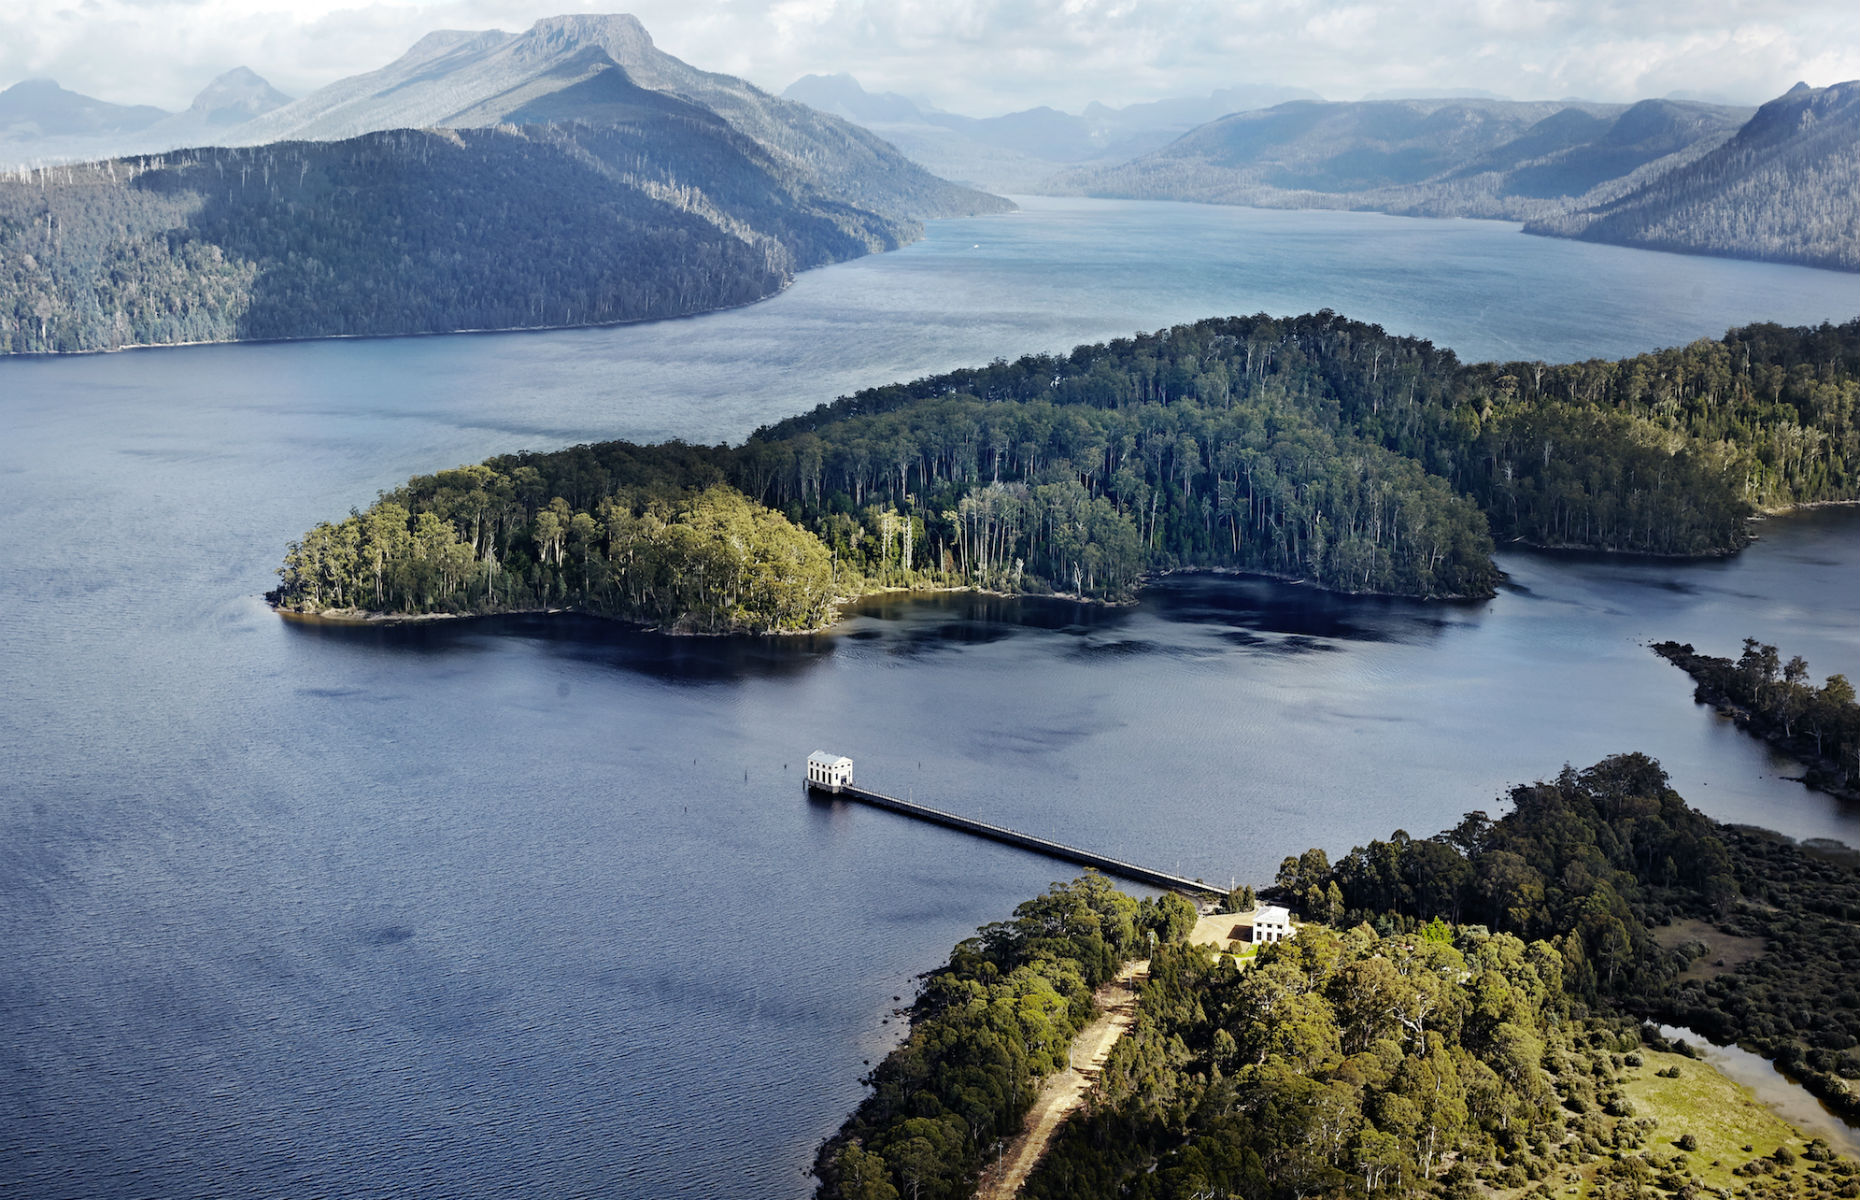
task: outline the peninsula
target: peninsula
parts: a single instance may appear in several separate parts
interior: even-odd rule
[[[1807,765],[1802,784],[1849,801],[1860,802],[1860,711],[1851,682],[1842,674],[1830,675],[1819,688],[1813,684],[1806,661],[1798,654],[1784,663],[1776,647],[1747,637],[1737,661],[1701,653],[1688,643],[1662,642],[1651,646],[1654,652],[1691,676],[1696,684],[1694,699],[1733,719],[1744,730]]]
[[[1842,1115],[1856,1115],[1853,1006],[1814,997],[1845,986],[1840,968],[1854,941],[1848,913],[1860,888],[1854,869],[1752,832],[1720,826],[1683,803],[1655,761],[1629,753],[1513,791],[1503,818],[1472,812],[1456,828],[1422,840],[1401,832],[1331,862],[1322,849],[1287,858],[1269,892],[1299,910],[1291,936],[1235,941],[1252,922],[1244,915],[1200,921],[1178,895],[1136,902],[1094,875],[1054,887],[957,946],[915,997],[910,1034],[869,1075],[870,1093],[817,1154],[818,1200],[1015,1195],[1063,1199],[1436,1195],[1461,1200],[1554,1194],[1839,1197],[1860,1189],[1860,1163],[1782,1121],[1654,1021],[1666,1021],[1762,1051]],[[1253,902],[1238,891],[1226,908],[1238,912]],[[1082,1049],[1090,1080],[1071,1077]]]

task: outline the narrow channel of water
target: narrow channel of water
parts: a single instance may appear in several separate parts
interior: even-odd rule
[[[1837,1114],[1774,1063],[1736,1045],[1718,1045],[1687,1027],[1660,1025],[1661,1035],[1672,1041],[1684,1040],[1703,1059],[1729,1078],[1752,1091],[1760,1102],[1809,1136],[1822,1136],[1833,1148],[1850,1155],[1860,1155],[1860,1128]]]

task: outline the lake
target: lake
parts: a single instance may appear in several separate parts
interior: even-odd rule
[[[1728,561],[1657,563],[1505,551],[1500,595],[1476,605],[1344,599],[1269,581],[1173,577],[1126,610],[969,596],[869,600],[832,634],[772,641],[664,639],[585,620],[520,618],[358,631],[282,623],[260,600],[289,539],[413,474],[506,451],[609,437],[724,440],[857,387],[1227,312],[1336,310],[1481,357],[1611,356],[1718,334],[1737,321],[1847,319],[1857,308],[1852,275],[1528,238],[1499,223],[1043,199],[1008,217],[937,223],[918,246],[804,275],[785,294],[748,309],[653,325],[544,333],[169,349],[68,360],[0,361],[0,678],[0,953],[0,1195],[273,1195],[802,1197],[812,1148],[861,1096],[858,1078],[899,1033],[894,1011],[958,938],[1070,871],[1021,852],[802,795],[801,760],[815,747],[853,755],[865,783],[1172,871],[1264,882],[1288,852],[1446,826],[1518,784],[1630,748],[1659,756],[1686,797],[1716,816],[1860,844],[1860,815],[1783,778],[1794,769],[1690,699],[1691,682],[1643,645],[1670,636],[1725,654],[1754,634],[1826,672],[1860,670],[1860,513],[1831,509],[1763,523],[1759,542]]]

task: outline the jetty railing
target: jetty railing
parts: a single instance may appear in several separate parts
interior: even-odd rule
[[[1082,866],[1092,867],[1106,874],[1158,888],[1196,895],[1219,895],[1222,890],[1204,882],[1161,871],[929,806],[851,785],[825,786],[809,781],[807,790],[825,797],[849,799]]]

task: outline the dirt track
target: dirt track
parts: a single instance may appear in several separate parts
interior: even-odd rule
[[[1065,1119],[1082,1105],[1087,1090],[1098,1076],[1114,1044],[1128,1030],[1136,1016],[1138,991],[1150,965],[1146,960],[1129,963],[1114,980],[1099,990],[1095,998],[1103,1014],[1081,1031],[1071,1047],[1071,1060],[1075,1067],[1049,1076],[1027,1117],[1026,1127],[997,1161],[982,1172],[975,1200],[1008,1200],[1017,1195],[1023,1183],[1041,1158]]]

